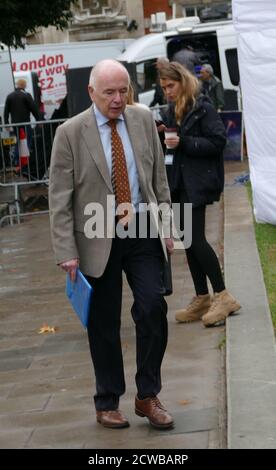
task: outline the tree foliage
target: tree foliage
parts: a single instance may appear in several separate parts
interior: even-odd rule
[[[58,29],[62,29],[66,27],[72,15],[70,11],[70,4],[78,1],[62,0],[0,0],[0,41],[9,46],[19,47],[23,47],[22,39],[26,36],[27,32],[35,33],[36,29],[41,26],[46,27],[52,25]]]

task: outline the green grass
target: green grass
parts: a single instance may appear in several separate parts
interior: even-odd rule
[[[276,333],[276,226],[268,224],[262,224],[254,222],[256,240],[262,267],[267,294],[275,333]],[[252,204],[252,191],[250,183],[248,183],[247,186],[249,196]]]
[[[217,346],[218,349],[221,350],[225,348],[226,344],[226,337],[224,334],[223,336],[219,342]]]

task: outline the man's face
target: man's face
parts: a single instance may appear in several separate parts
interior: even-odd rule
[[[101,71],[97,77],[95,87],[89,86],[88,88],[91,99],[96,105],[100,112],[108,119],[116,119],[125,109],[128,97],[128,76],[123,70],[117,69],[111,69],[107,71]]]
[[[203,69],[201,69],[200,72],[200,78],[204,81],[205,81],[209,80],[211,75],[210,74],[207,70]]]

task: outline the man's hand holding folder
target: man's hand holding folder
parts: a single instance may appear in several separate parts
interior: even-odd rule
[[[68,273],[69,273],[71,281],[73,282],[76,280],[76,276],[77,270],[79,266],[79,259],[77,258],[70,260],[59,264],[59,265],[62,269]]]

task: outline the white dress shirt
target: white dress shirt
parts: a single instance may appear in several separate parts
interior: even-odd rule
[[[139,212],[139,204],[142,203],[142,196],[139,185],[138,175],[135,158],[123,115],[121,114],[117,119],[117,132],[119,133],[123,146],[126,159],[132,203],[136,212]],[[100,136],[110,175],[112,171],[112,160],[111,137],[111,128],[107,123],[110,121],[102,114],[94,103],[93,106],[96,118],[96,120]]]

